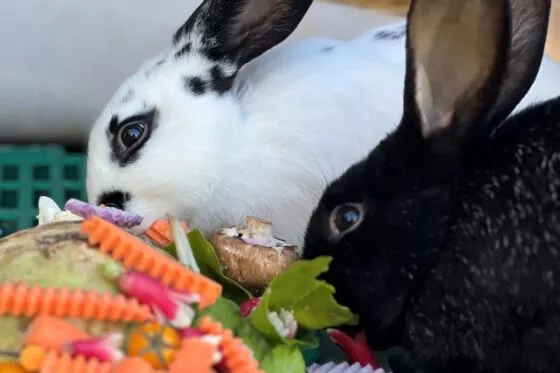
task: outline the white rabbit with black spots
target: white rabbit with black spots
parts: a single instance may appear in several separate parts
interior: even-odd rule
[[[143,229],[155,219],[171,213],[207,234],[220,227],[241,224],[249,214],[273,221],[277,236],[301,245],[305,225],[325,186],[363,156],[398,123],[401,110],[405,55],[404,40],[405,23],[401,23],[372,30],[353,40],[345,42],[321,38],[279,44],[295,29],[311,4],[311,0],[205,0],[175,34],[171,48],[147,63],[123,84],[94,124],[89,138],[87,187],[90,203],[113,205],[144,216]],[[535,95],[549,97],[550,81],[560,81],[560,69],[552,63],[542,74],[546,74],[543,86]]]

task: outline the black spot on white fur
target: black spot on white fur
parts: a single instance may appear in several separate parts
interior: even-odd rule
[[[191,51],[191,43],[186,43],[185,45],[178,50],[175,54],[175,58],[180,59]]]
[[[184,80],[184,85],[187,90],[195,94],[196,95],[201,95],[205,93],[207,88],[207,82],[205,82],[202,78],[198,77],[186,77]]]
[[[404,38],[406,34],[406,29],[407,28],[403,27],[401,29],[391,30],[383,30],[378,32],[374,34],[374,39],[381,40],[398,40]]]
[[[222,94],[228,91],[232,86],[235,78],[235,74],[231,75],[232,76],[227,76],[224,71],[220,66],[216,65],[210,69],[210,74],[211,78],[210,83],[211,90],[219,94]]]
[[[130,201],[131,197],[129,193],[118,190],[117,191],[103,192],[97,199],[97,205],[103,205],[120,209],[125,209],[126,202]]]
[[[330,47],[326,47],[321,50],[321,52],[329,52],[333,50],[335,48],[332,46],[328,46]]]

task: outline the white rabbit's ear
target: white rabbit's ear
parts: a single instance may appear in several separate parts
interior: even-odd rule
[[[295,30],[310,6],[313,0],[205,0],[195,11],[183,26],[178,29],[174,36],[174,44],[198,51],[213,61],[223,61],[235,64],[237,68],[255,58],[285,39]]]
[[[508,116],[524,97],[536,79],[543,57],[548,27],[551,4],[551,0],[509,0],[511,15],[511,45],[507,65],[495,110],[493,119],[497,121],[504,119]]]
[[[507,0],[414,0],[409,11],[407,37],[407,66],[405,90],[403,126],[411,125],[420,130],[423,137],[427,138],[444,133],[462,134],[469,125],[486,118],[496,101],[506,66],[509,49],[510,33],[510,12]]]

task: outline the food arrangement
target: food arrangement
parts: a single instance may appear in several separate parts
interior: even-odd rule
[[[323,364],[308,356],[319,347],[318,334],[327,328],[356,323],[357,319],[348,309],[337,304],[333,296],[335,288],[316,278],[328,269],[330,258],[323,257],[310,261],[299,260],[298,248],[272,236],[272,223],[251,217],[247,218],[247,228],[228,227],[216,232],[208,242],[199,231],[172,217],[155,221],[145,232],[137,233],[143,218],[114,208],[70,200],[62,210],[50,198],[42,197],[39,202],[38,226],[0,239],[0,372],[77,373],[140,373],[187,372],[198,373],[305,372],[382,372],[364,341],[358,345],[342,332],[327,329],[332,341],[341,347],[350,362],[334,361]]]

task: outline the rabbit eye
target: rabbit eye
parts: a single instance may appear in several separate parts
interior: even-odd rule
[[[361,204],[350,203],[337,206],[331,213],[330,224],[330,229],[335,236],[339,237],[348,233],[356,229],[362,223],[364,212]]]
[[[146,132],[146,127],[145,123],[136,121],[125,125],[120,128],[118,135],[118,140],[123,150],[124,149],[129,149],[142,140]]]

